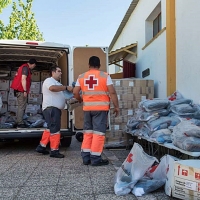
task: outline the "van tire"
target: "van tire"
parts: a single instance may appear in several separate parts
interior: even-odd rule
[[[69,137],[65,137],[61,138],[60,142],[62,147],[69,147],[71,145],[72,137],[71,136]]]

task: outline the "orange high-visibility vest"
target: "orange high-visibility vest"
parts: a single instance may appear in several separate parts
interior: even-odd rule
[[[80,75],[79,76],[79,81],[82,92],[83,104],[83,110],[86,111],[97,111],[99,110],[104,111],[108,111],[110,107],[110,99],[107,84],[107,80],[108,74],[104,72],[94,69],[92,69]]]

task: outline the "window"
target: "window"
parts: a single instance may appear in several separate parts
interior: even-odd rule
[[[161,2],[159,2],[156,7],[152,10],[147,18],[146,17],[145,24],[145,42],[146,44],[154,38],[162,29],[162,21],[161,23],[162,17],[161,6]]]
[[[157,32],[158,34],[161,29],[161,12],[153,21],[153,37],[156,36]]]

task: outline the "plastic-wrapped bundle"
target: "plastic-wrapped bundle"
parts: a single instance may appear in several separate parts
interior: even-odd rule
[[[193,118],[189,120],[197,126],[200,126],[200,120],[199,119],[195,119]]]
[[[147,122],[147,127],[152,131],[163,129],[168,128],[170,126],[174,126],[178,124],[179,122],[180,124],[180,119],[176,117],[171,117],[165,116],[167,117],[161,117],[155,120],[151,120]]]
[[[174,127],[173,131],[171,136],[173,144],[178,147],[184,150],[193,152],[200,151],[200,127],[197,126],[191,123],[193,122],[190,121],[182,121],[181,123]]]
[[[133,129],[132,130],[137,128],[138,124],[140,123],[135,117],[131,117],[128,121],[126,125],[129,129]]]
[[[150,138],[158,143],[161,143],[170,142],[168,143],[172,142],[171,135],[171,131],[168,129],[160,129],[162,130],[158,130],[152,133],[152,136],[151,134]]]
[[[26,120],[31,123],[33,123],[37,121],[38,120],[43,119],[43,115],[39,114],[34,115],[30,116],[26,119]]]
[[[179,104],[192,104],[192,100],[191,99],[187,99],[181,98],[183,99],[177,99],[173,101],[170,101],[170,106],[178,105]]]
[[[132,193],[136,196],[141,196],[145,194],[147,194],[156,190],[164,185],[166,180],[153,179],[147,178],[143,178],[137,182],[132,191]]]
[[[175,105],[171,107],[171,111],[176,114],[180,116],[188,116],[194,114],[196,111],[197,113],[197,108],[193,107],[192,105],[186,104],[177,104],[179,105]]]
[[[0,129],[6,129],[13,128],[14,124],[12,123],[3,123],[5,124],[0,124]]]
[[[168,100],[154,99],[152,100],[146,100],[141,103],[141,106],[148,112],[158,110],[167,108],[169,106],[169,102]]]
[[[43,119],[39,119],[37,120],[29,126],[31,127],[29,128],[38,128],[43,127],[43,125],[45,122],[45,120]]]

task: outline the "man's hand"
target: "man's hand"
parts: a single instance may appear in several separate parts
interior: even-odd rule
[[[119,108],[114,108],[113,115],[114,113],[116,118],[119,114]]]
[[[22,93],[24,94],[24,97],[27,97],[27,92]]]
[[[71,86],[67,86],[66,89],[71,92],[73,92],[73,87]]]

